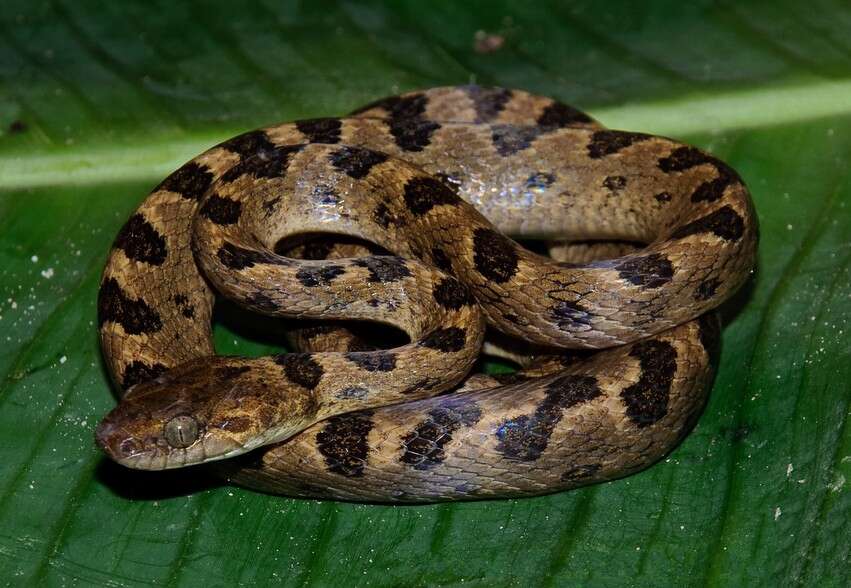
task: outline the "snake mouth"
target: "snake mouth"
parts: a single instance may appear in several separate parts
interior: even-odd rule
[[[164,439],[147,439],[143,441],[129,432],[125,427],[106,418],[96,428],[95,439],[96,443],[110,459],[123,466],[138,470],[164,470],[196,465],[206,462],[229,458],[245,451],[243,446],[233,441],[220,438],[205,438],[185,447],[169,447]]]

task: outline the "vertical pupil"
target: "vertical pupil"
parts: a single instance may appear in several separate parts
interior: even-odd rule
[[[197,440],[198,434],[198,426],[195,420],[189,416],[179,416],[172,419],[166,426],[165,432],[166,440],[174,447],[182,448],[190,446]]]

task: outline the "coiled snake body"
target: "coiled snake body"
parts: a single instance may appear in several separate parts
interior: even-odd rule
[[[173,173],[153,191],[119,233],[105,269],[97,306],[105,361],[124,397],[98,428],[97,441],[113,460],[136,469],[161,469],[214,461],[232,481],[269,492],[356,500],[409,502],[534,495],[619,477],[647,466],[668,452],[693,425],[708,390],[718,323],[710,311],[739,288],[754,265],[757,237],[755,214],[746,188],[732,168],[702,151],[666,138],[607,129],[570,106],[520,91],[470,86],[434,89],[383,99],[347,117],[299,121],[243,134],[207,151]],[[322,327],[301,331],[302,352],[255,359],[215,356],[211,336],[212,290],[269,317],[374,320],[403,329],[411,341],[392,349],[371,349]],[[462,382],[479,354],[486,325],[536,346],[524,369],[506,379],[479,375]],[[373,243],[379,255],[343,246],[329,256],[307,255],[298,240],[328,232]],[[505,236],[568,240],[561,263],[523,248]],[[558,348],[608,349],[593,354],[555,353]],[[624,252],[617,258],[597,259],[606,248]]]

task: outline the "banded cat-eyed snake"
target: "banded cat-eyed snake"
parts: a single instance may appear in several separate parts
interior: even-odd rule
[[[97,428],[97,442],[112,459],[134,469],[165,469],[209,462],[233,482],[271,493],[362,501],[423,502],[537,495],[620,477],[651,465],[675,446],[695,423],[710,385],[719,325],[712,310],[738,290],[754,267],[757,243],[756,218],[748,192],[735,170],[702,150],[659,136],[607,129],[572,106],[517,90],[469,86],[437,88],[383,99],[344,118],[304,120],[245,133],[206,151],[170,175],[150,194],[116,236],[97,298],[103,355],[123,398]],[[402,330],[409,340],[391,349],[375,349],[338,326],[307,327],[298,332],[300,351],[256,359],[215,355],[211,330],[214,292],[264,316],[298,319],[379,322]],[[468,375],[480,353],[486,327],[528,343],[535,352],[519,354],[522,370],[508,376]],[[554,251],[560,262],[526,249],[508,237],[568,241]],[[340,242],[311,240],[334,233]]]

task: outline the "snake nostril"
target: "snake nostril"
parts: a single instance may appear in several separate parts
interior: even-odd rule
[[[130,437],[117,425],[108,419],[101,422],[96,429],[95,438],[97,445],[105,452],[109,455],[119,459],[130,457],[138,453],[141,449],[141,445],[137,440]]]

